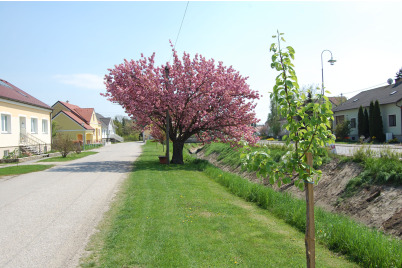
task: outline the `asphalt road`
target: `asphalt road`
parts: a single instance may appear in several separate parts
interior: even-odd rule
[[[336,144],[335,149],[336,147],[336,154],[350,156],[354,154],[354,152],[361,148],[362,148],[363,145],[346,144]],[[390,150],[393,152],[398,153],[402,153],[402,146],[400,145],[374,145],[366,144],[365,143],[364,148],[369,149],[378,153],[384,150]],[[260,140],[258,143],[263,144],[283,144],[283,142],[275,141]]]
[[[108,208],[109,204],[121,183],[127,176],[132,167],[132,163],[141,153],[141,144],[136,142],[111,145],[98,149],[99,153],[80,159],[63,163],[45,171],[0,179],[0,267],[76,267],[90,236]]]

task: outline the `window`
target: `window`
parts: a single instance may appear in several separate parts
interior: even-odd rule
[[[11,133],[11,115],[9,114],[1,114],[1,132],[4,133]]]
[[[48,120],[44,119],[42,119],[42,133],[44,134],[48,134]]]
[[[356,118],[351,118],[350,123],[350,127],[352,128],[356,128]]]
[[[335,121],[336,125],[337,125],[343,122],[344,120],[344,115],[339,115],[341,116],[337,116],[335,117]]]
[[[389,127],[395,127],[396,125],[396,115],[389,115],[388,117]]]
[[[31,118],[31,133],[37,134],[38,132],[38,119],[36,118]]]

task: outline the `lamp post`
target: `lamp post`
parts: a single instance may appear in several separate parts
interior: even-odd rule
[[[322,57],[324,52],[326,51],[330,53],[331,54],[331,58],[328,62],[332,65],[337,61],[333,59],[332,52],[329,50],[323,50],[321,54],[321,58],[322,72],[322,85],[321,94],[324,95],[324,83],[323,68],[323,57]]]

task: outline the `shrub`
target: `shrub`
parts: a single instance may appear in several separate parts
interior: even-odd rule
[[[53,144],[52,147],[56,150],[61,152],[63,158],[67,156],[69,152],[73,151],[75,149],[75,145],[72,139],[69,135],[64,135],[60,133],[59,132],[53,140]]]
[[[347,138],[345,137],[348,137],[350,133],[351,129],[350,125],[350,121],[346,120],[342,122],[337,124],[335,128],[335,134],[337,138],[338,139],[343,140]]]

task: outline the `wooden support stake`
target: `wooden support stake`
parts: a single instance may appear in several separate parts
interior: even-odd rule
[[[306,204],[306,231],[305,240],[306,250],[307,268],[315,268],[315,234],[314,211],[314,187],[313,189],[314,184],[312,183],[305,182]],[[312,155],[311,153],[306,153],[307,163],[311,168],[313,166]]]

